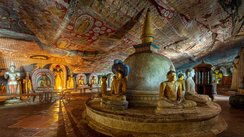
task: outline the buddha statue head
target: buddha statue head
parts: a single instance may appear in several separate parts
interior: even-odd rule
[[[60,65],[56,65],[56,69],[58,72],[61,68]]]
[[[15,68],[16,68],[14,63],[12,62],[9,67],[10,72],[13,72],[11,73],[15,72]]]
[[[184,74],[183,73],[179,73],[178,76],[178,80],[184,80]]]
[[[194,69],[190,68],[186,70],[186,76],[189,77],[194,77],[195,73]]]
[[[116,78],[119,79],[123,78],[123,72],[119,70],[117,71],[116,72]]]
[[[106,83],[107,79],[107,77],[106,76],[102,76],[102,83]]]
[[[176,81],[176,72],[171,70],[167,73],[167,77],[168,81],[172,82],[170,81]]]

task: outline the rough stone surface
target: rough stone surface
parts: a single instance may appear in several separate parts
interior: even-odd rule
[[[141,137],[145,136],[166,137],[170,136],[173,137],[184,137],[188,136],[201,137],[205,136],[209,137],[214,136],[219,133],[223,131],[227,126],[225,122],[219,118],[219,114],[221,110],[220,106],[213,102],[205,106],[187,109],[179,109],[179,111],[170,110],[164,111],[166,112],[159,115],[155,113],[155,107],[148,108],[142,107],[132,108],[122,111],[108,109],[100,107],[99,102],[89,101],[87,103],[85,112],[86,114],[86,118],[88,121],[88,125],[99,132],[109,135],[114,136],[127,136],[131,135]]]

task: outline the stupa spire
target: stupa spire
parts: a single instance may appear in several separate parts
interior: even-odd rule
[[[142,39],[142,43],[152,43],[154,38],[154,31],[152,22],[150,9],[148,8],[146,15],[146,16],[145,20],[142,34],[141,39]]]

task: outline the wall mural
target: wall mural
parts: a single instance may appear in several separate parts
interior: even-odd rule
[[[219,48],[225,43],[231,41],[237,41],[243,38],[243,29],[242,25],[244,12],[243,7],[243,3],[239,3],[240,0],[235,0],[223,2],[216,0],[207,0],[201,1],[190,0],[187,2],[175,0],[141,0],[135,1],[123,0],[119,1],[115,0],[103,1],[96,0],[92,1],[80,0],[49,0],[35,1],[18,0],[14,1],[0,1],[0,34],[4,29],[25,34],[31,34],[38,45],[30,52],[26,52],[31,46],[24,42],[26,46],[25,48],[16,48],[12,47],[7,44],[1,49],[2,53],[12,59],[16,60],[17,64],[25,63],[27,65],[38,62],[40,67],[44,64],[51,63],[62,64],[70,66],[72,70],[78,73],[85,72],[109,71],[114,59],[118,58],[122,60],[134,52],[133,45],[140,44],[141,32],[145,15],[146,8],[151,8],[155,30],[155,39],[154,43],[160,47],[159,53],[169,57],[173,62],[179,66],[183,65],[188,62],[194,62],[198,60]],[[48,60],[40,62],[33,60],[25,62],[30,56],[43,54],[48,57]],[[3,57],[4,62],[8,61],[7,57]],[[17,50],[24,51],[21,55]],[[230,9],[236,9],[232,12]]]

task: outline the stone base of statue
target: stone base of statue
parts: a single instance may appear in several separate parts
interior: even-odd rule
[[[124,95],[103,95],[101,101],[101,106],[105,108],[116,110],[123,110],[128,108],[128,101],[126,100],[126,96]]]
[[[150,91],[136,90],[127,90],[126,96],[127,100],[131,103],[128,105],[133,106],[157,106],[157,102],[159,98],[159,96],[158,91],[152,91],[148,92]]]
[[[143,137],[190,137],[188,136],[197,137],[213,137],[225,130],[227,126],[226,122],[221,118],[219,116],[221,109],[219,105],[211,101],[206,105],[200,107],[198,106],[192,107],[181,109],[169,109],[165,111],[161,111],[160,114],[156,113],[155,112],[156,107],[130,107],[122,111],[105,107],[101,107],[100,101],[93,101],[91,100],[86,102],[86,108],[84,112],[84,116],[87,121],[89,126],[93,129],[101,133],[111,136],[126,137],[124,136]],[[107,103],[106,99],[102,100]]]
[[[229,100],[229,104],[233,107],[240,108],[244,108],[244,89],[238,89],[238,92],[235,93],[235,95],[230,96]]]

